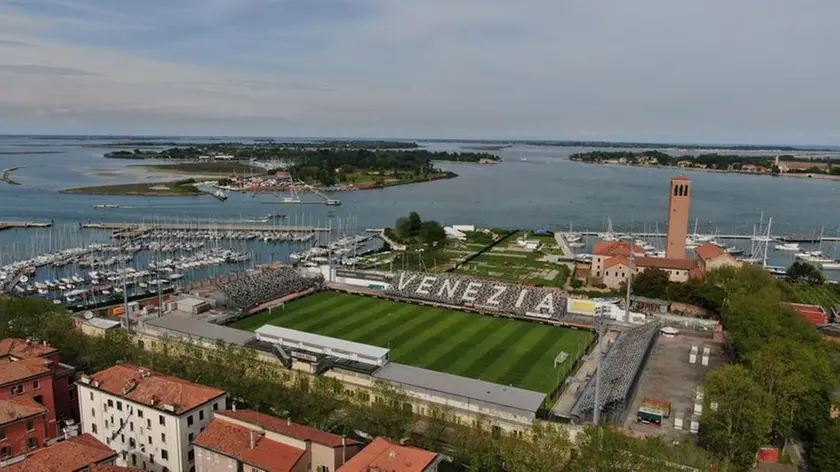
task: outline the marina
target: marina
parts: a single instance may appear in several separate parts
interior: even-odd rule
[[[193,231],[256,232],[281,231],[295,233],[329,232],[331,228],[312,226],[296,226],[261,224],[241,223],[203,222],[171,223],[137,223],[122,222],[118,223],[81,223],[81,227],[87,229],[99,229],[117,231],[124,231],[147,232],[155,230]]]

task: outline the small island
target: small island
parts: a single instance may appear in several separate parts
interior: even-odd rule
[[[85,187],[73,188],[61,190],[61,193],[72,194],[101,195],[124,196],[168,196],[196,196],[208,194],[196,187],[197,182],[193,179],[185,179],[176,181],[164,182],[138,183],[109,185]]]
[[[572,154],[569,160],[586,163],[609,164],[648,167],[657,167],[754,174],[800,176],[804,177],[821,176],[825,178],[840,178],[840,166],[834,166],[834,160],[827,157],[798,157],[788,154],[775,156],[761,155],[744,155],[711,153],[695,155],[671,155],[657,150],[650,150],[641,152],[623,151],[596,151]]]
[[[295,182],[321,190],[332,191],[369,189],[458,177],[455,173],[436,168],[433,162],[495,163],[501,160],[498,156],[483,152],[450,152],[415,149],[418,145],[412,142],[366,141],[320,141],[303,143],[285,143],[263,142],[245,145],[236,143],[207,144],[198,146],[176,147],[158,151],[136,149],[132,151],[123,150],[106,153],[106,157],[128,159],[153,159],[179,161],[174,165],[154,165],[154,170],[169,170],[202,175],[228,173],[222,185],[229,190],[276,191],[286,185],[275,177],[277,172],[289,173]]]

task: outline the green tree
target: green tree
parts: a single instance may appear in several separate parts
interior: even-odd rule
[[[445,242],[446,238],[446,234],[442,226],[438,221],[428,220],[421,223],[419,234],[419,236],[422,242],[429,245],[436,245]]]
[[[566,469],[570,466],[572,445],[566,430],[559,426],[549,423],[537,423],[530,432],[527,438],[519,438],[511,436],[506,436],[500,439],[500,449],[506,472],[552,472]]]
[[[412,224],[409,218],[404,216],[400,216],[402,217],[398,217],[395,223],[395,231],[398,236],[402,238],[406,238],[411,236],[412,232]]]
[[[657,268],[648,268],[633,278],[633,292],[638,295],[653,298],[666,298],[670,282],[669,275],[665,270]]]
[[[773,423],[773,414],[766,408],[769,403],[765,392],[747,369],[739,365],[726,365],[710,372],[705,379],[705,394],[706,402],[701,419],[699,439],[701,446],[741,470],[746,470],[752,466],[757,449],[766,443]]]
[[[421,218],[417,212],[411,212],[408,217],[410,224],[410,236],[416,236],[420,232],[421,228],[422,222]]]
[[[818,472],[832,472],[840,470],[840,434],[840,421],[835,419],[825,423],[818,431],[811,447],[808,452],[809,464],[809,471]]]
[[[789,281],[796,283],[806,283],[814,285],[818,285],[824,283],[826,277],[817,268],[810,264],[797,261],[792,264],[787,270],[787,276]]]

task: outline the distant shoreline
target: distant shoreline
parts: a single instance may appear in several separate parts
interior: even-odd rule
[[[610,162],[593,162],[577,160],[570,160],[574,162],[587,165],[597,165],[640,168],[665,169],[683,171],[709,172],[714,173],[747,175],[771,177],[784,177],[808,179],[808,178],[837,181],[840,180],[840,176],[836,175],[823,174],[813,173],[815,174],[797,173],[783,173],[775,174],[768,172],[756,172],[733,170],[728,170],[688,167],[653,165],[644,164],[642,165],[626,163]]]

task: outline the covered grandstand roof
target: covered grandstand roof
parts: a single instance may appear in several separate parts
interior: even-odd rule
[[[143,324],[149,327],[164,330],[173,335],[184,338],[195,339],[203,339],[213,341],[219,340],[231,344],[242,346],[255,337],[253,333],[224,326],[217,325],[196,320],[187,316],[176,314],[169,314],[171,315],[146,320]]]
[[[522,389],[420,368],[396,363],[389,363],[373,374],[375,378],[392,382],[405,386],[417,387],[445,394],[453,395],[483,402],[494,405],[531,413],[535,413],[545,399],[545,394]]]
[[[626,330],[619,334],[601,361],[601,385],[600,389],[601,397],[599,401],[602,411],[609,409],[626,401],[630,396],[635,385],[654,340],[660,329],[660,325],[656,323],[650,323],[643,326]],[[595,391],[596,377],[594,374],[589,380],[571,410],[573,416],[585,421],[591,419],[595,405]]]
[[[262,341],[279,343],[285,346],[313,351],[341,358],[347,358],[359,361],[367,360],[380,365],[386,361],[390,349],[339,339],[271,325],[266,325],[256,330],[257,338]]]

